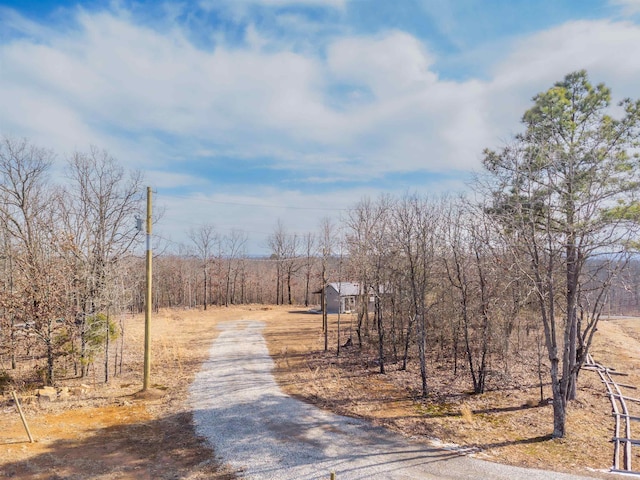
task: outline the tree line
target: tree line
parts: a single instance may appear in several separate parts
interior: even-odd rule
[[[96,148],[73,154],[60,174],[60,183],[51,182],[54,152],[33,145],[26,140],[4,137],[0,146],[0,237],[2,242],[0,308],[1,343],[3,358],[15,370],[18,361],[36,357],[45,359],[38,371],[47,384],[55,382],[56,366],[67,368],[75,374],[84,376],[99,350],[117,337],[116,315],[126,306],[130,292],[125,288],[126,262],[136,238],[135,226],[131,220],[139,211],[141,195],[141,175],[135,172],[128,173],[106,152]],[[105,368],[106,380],[110,370]]]
[[[524,130],[499,151],[485,150],[482,165],[467,196],[383,195],[358,201],[342,218],[322,218],[315,233],[290,233],[279,219],[267,241],[272,255],[258,259],[246,255],[247,234],[238,229],[222,236],[209,224],[188,231],[189,242],[171,253],[163,252],[154,259],[153,307],[201,307],[256,303],[316,306],[323,300],[318,293],[328,281],[349,281],[361,284],[361,298],[347,328],[337,331],[336,354],[346,339],[358,348],[374,348],[380,374],[392,365],[402,369],[416,368],[423,397],[431,394],[430,368],[446,368],[467,378],[474,393],[481,393],[508,377],[514,357],[536,369],[543,397],[543,384],[550,381],[554,416],[554,436],[564,436],[567,404],[575,398],[579,373],[602,315],[638,313],[640,264],[635,256],[639,222],[638,129],[640,102],[625,99],[613,110],[609,88],[591,84],[585,71],[570,74],[533,99],[533,106],[522,116]],[[133,254],[138,235],[132,218],[141,214],[141,175],[125,171],[105,152],[96,149],[74,154],[67,164],[63,187],[48,182],[53,154],[22,140],[5,139],[0,150],[2,263],[1,331],[2,369],[12,370],[19,360],[41,355],[45,381],[54,382],[56,368],[72,368],[76,375],[85,375],[98,349],[114,354],[104,356],[104,379],[117,372],[119,345],[123,334],[118,314],[144,309],[144,271],[142,257]],[[330,350],[328,324],[324,315],[325,350]]]

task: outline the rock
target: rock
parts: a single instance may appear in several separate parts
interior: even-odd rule
[[[55,395],[46,394],[44,395],[38,395],[38,399],[39,403],[46,403],[55,402],[57,399],[57,394]]]
[[[46,396],[57,395],[57,391],[54,387],[46,386],[37,390],[36,394],[39,396]]]
[[[40,401],[49,401],[51,402],[56,400],[58,395],[56,389],[49,386],[47,386],[37,390],[37,396]]]
[[[69,391],[70,394],[74,396],[80,396],[85,394],[87,390],[81,387],[72,387]]]

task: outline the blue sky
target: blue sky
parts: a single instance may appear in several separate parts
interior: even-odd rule
[[[173,246],[187,241],[186,231],[212,223],[222,236],[240,228],[249,234],[249,253],[268,253],[266,240],[280,219],[290,233],[317,231],[322,217],[338,219],[362,197],[408,192],[435,193],[463,191],[472,172],[479,169],[483,147],[500,147],[521,129],[519,122],[532,97],[575,69],[587,69],[593,82],[603,82],[612,88],[614,99],[640,96],[640,0],[394,0],[209,0],[170,2],[142,1],[0,1],[0,134],[24,137],[56,151],[60,167],[73,152],[95,145],[104,148],[128,167],[141,169],[165,213],[154,230]]]

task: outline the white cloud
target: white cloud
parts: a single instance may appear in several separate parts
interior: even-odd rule
[[[264,5],[274,6],[291,5],[305,5],[326,6],[336,8],[344,8],[348,0],[244,0],[250,3],[256,3]]]
[[[145,178],[145,182],[157,189],[173,189],[185,187],[191,187],[198,186],[205,187],[209,185],[208,181],[200,176],[184,174],[173,172],[150,170],[146,172]]]
[[[640,13],[640,0],[609,0],[612,5],[620,7],[625,15],[631,16]]]
[[[224,3],[233,4],[234,6],[255,5],[260,5],[272,7],[276,7],[294,5],[321,6],[344,9],[348,0],[201,0],[199,4],[201,8],[211,10],[209,9],[220,8],[220,5]]]
[[[494,73],[497,80],[505,87],[536,84],[543,81],[548,83],[558,79],[558,72],[566,73],[580,69],[586,69],[594,76],[601,76],[607,83],[627,80],[640,72],[640,58],[630,53],[640,41],[640,28],[635,24],[628,22],[603,21],[581,21],[569,22],[553,29],[535,34],[520,40],[508,57],[502,61]]]
[[[117,128],[134,133],[154,130],[175,135],[192,135],[230,143],[239,141],[252,131],[265,136],[271,131],[296,126],[301,129],[326,115],[324,107],[314,97],[315,84],[320,76],[315,61],[286,51],[267,54],[252,51],[227,50],[221,47],[212,52],[198,50],[186,41],[178,31],[163,35],[108,14],[90,15],[84,12],[80,17],[81,30],[70,39],[63,34],[50,37],[48,45],[20,40],[0,47],[0,62],[8,67],[3,69],[1,96],[17,115],[12,115],[3,127],[20,129],[20,122],[28,120],[33,131],[58,127],[65,128],[65,123],[56,122],[53,110],[43,124],[34,124],[33,119],[42,118],[43,110],[58,108],[61,114],[72,112],[80,123],[85,122],[99,129]],[[69,135],[80,135],[74,124],[67,124]],[[33,101],[34,92],[38,92],[38,102]]]
[[[220,15],[236,24],[241,24],[250,19],[255,7],[261,7],[269,9],[278,9],[284,7],[324,7],[339,12],[345,11],[348,0],[199,0],[198,7],[206,12],[210,12],[215,11],[217,15]]]
[[[445,144],[460,145],[454,138],[465,133],[459,127],[472,125],[482,132],[481,115],[470,110],[482,103],[463,93],[465,86],[439,82],[430,67],[434,59],[416,39],[402,32],[390,32],[382,36],[339,38],[328,49],[326,60],[287,51],[263,52],[259,46],[247,49],[219,47],[212,51],[197,50],[177,29],[165,34],[133,24],[130,19],[105,13],[97,14],[79,13],[80,28],[71,38],[61,32],[51,37],[48,44],[15,42],[0,48],[0,59],[10,67],[1,82],[7,102],[26,107],[24,115],[4,127],[22,129],[21,119],[43,118],[41,123],[27,122],[32,133],[67,129],[62,137],[77,144],[109,142],[116,155],[126,154],[132,147],[139,150],[138,162],[149,163],[163,147],[150,139],[141,144],[154,149],[145,153],[134,140],[117,140],[115,129],[131,138],[160,134],[193,138],[215,146],[217,152],[243,157],[276,156],[281,168],[306,169],[313,165],[334,164],[365,177],[386,171],[465,166],[465,159],[452,157]],[[328,98],[327,87],[334,82],[358,83],[374,92],[375,98],[351,108],[336,108]],[[38,103],[29,102],[33,91],[40,91]],[[56,123],[57,114],[66,121]]]
[[[489,93],[491,99],[489,119],[497,133],[501,130],[506,135],[509,127],[516,129],[516,123],[531,105],[531,99],[536,93],[546,90],[569,73],[577,70],[586,69],[593,84],[603,82],[612,89],[614,101],[627,97],[638,98],[637,80],[640,76],[640,57],[629,53],[640,43],[640,26],[627,22],[615,22],[603,20],[569,22],[552,29],[523,38],[514,46],[510,54],[495,67]]]
[[[498,146],[520,128],[518,122],[534,94],[546,89],[570,71],[587,68],[593,81],[611,85],[615,97],[637,97],[637,80],[640,76],[640,57],[631,53],[640,42],[640,27],[630,22],[594,21],[571,22],[520,39],[511,47],[509,55],[488,69],[488,79],[459,82],[440,80],[434,68],[436,57],[420,40],[399,30],[370,36],[335,36],[322,56],[270,44],[254,24],[248,29],[245,47],[221,45],[209,50],[195,47],[177,25],[165,32],[138,25],[127,14],[95,13],[77,10],[78,27],[75,31],[46,29],[15,15],[2,17],[24,35],[0,45],[0,105],[0,132],[24,135],[63,154],[95,144],[106,148],[126,165],[148,170],[148,179],[157,185],[202,186],[203,179],[180,173],[178,163],[193,160],[214,162],[232,159],[274,158],[276,168],[299,171],[299,177],[318,185],[334,176],[366,179],[394,172],[467,170],[478,167],[483,147]],[[246,199],[239,193],[218,193],[233,199],[313,206],[327,201],[323,194],[260,188]],[[246,223],[270,229],[274,217],[254,212],[243,213]],[[354,190],[330,195],[339,204],[348,204],[370,190]],[[197,207],[177,200],[175,204],[196,218]],[[238,215],[219,219],[221,224],[237,226]],[[304,214],[282,212],[302,223],[307,221]]]
[[[327,55],[327,62],[330,71],[337,79],[367,85],[382,99],[392,96],[410,94],[428,87],[436,81],[436,75],[428,69],[434,61],[427,51],[417,39],[403,32],[392,32],[380,37],[375,38],[367,37],[349,37],[340,39],[330,45]]]

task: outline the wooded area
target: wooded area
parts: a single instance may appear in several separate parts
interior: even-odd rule
[[[604,85],[591,86],[585,72],[576,72],[534,98],[534,105],[524,116],[525,131],[499,152],[485,151],[483,171],[474,183],[475,197],[410,194],[364,199],[352,206],[345,217],[318,221],[318,232],[292,233],[278,219],[268,240],[271,255],[267,258],[250,257],[246,251],[247,234],[239,230],[221,236],[210,223],[188,231],[189,243],[155,256],[153,274],[153,308],[201,308],[239,304],[285,304],[317,307],[322,301],[317,292],[329,281],[352,281],[364,286],[357,311],[345,318],[336,346],[325,343],[325,349],[337,351],[348,339],[356,348],[375,347],[380,374],[391,364],[405,370],[410,362],[419,366],[423,397],[430,395],[429,370],[444,368],[467,377],[474,394],[508,385],[513,364],[527,364],[536,374],[544,400],[543,384],[550,379],[554,408],[554,436],[564,436],[566,403],[575,398],[577,380],[601,315],[632,315],[640,313],[640,261],[635,256],[639,215],[638,129],[640,102],[623,101],[621,120],[609,116],[610,93]],[[126,313],[144,311],[145,268],[135,218],[144,214],[142,175],[126,171],[107,152],[96,149],[72,155],[59,185],[49,181],[53,154],[26,141],[5,137],[0,148],[0,235],[2,239],[0,309],[0,369],[3,383],[55,382],[58,376],[83,376],[98,366],[105,382],[120,371],[126,336],[121,319]],[[318,318],[318,326],[326,330],[327,322]]]

